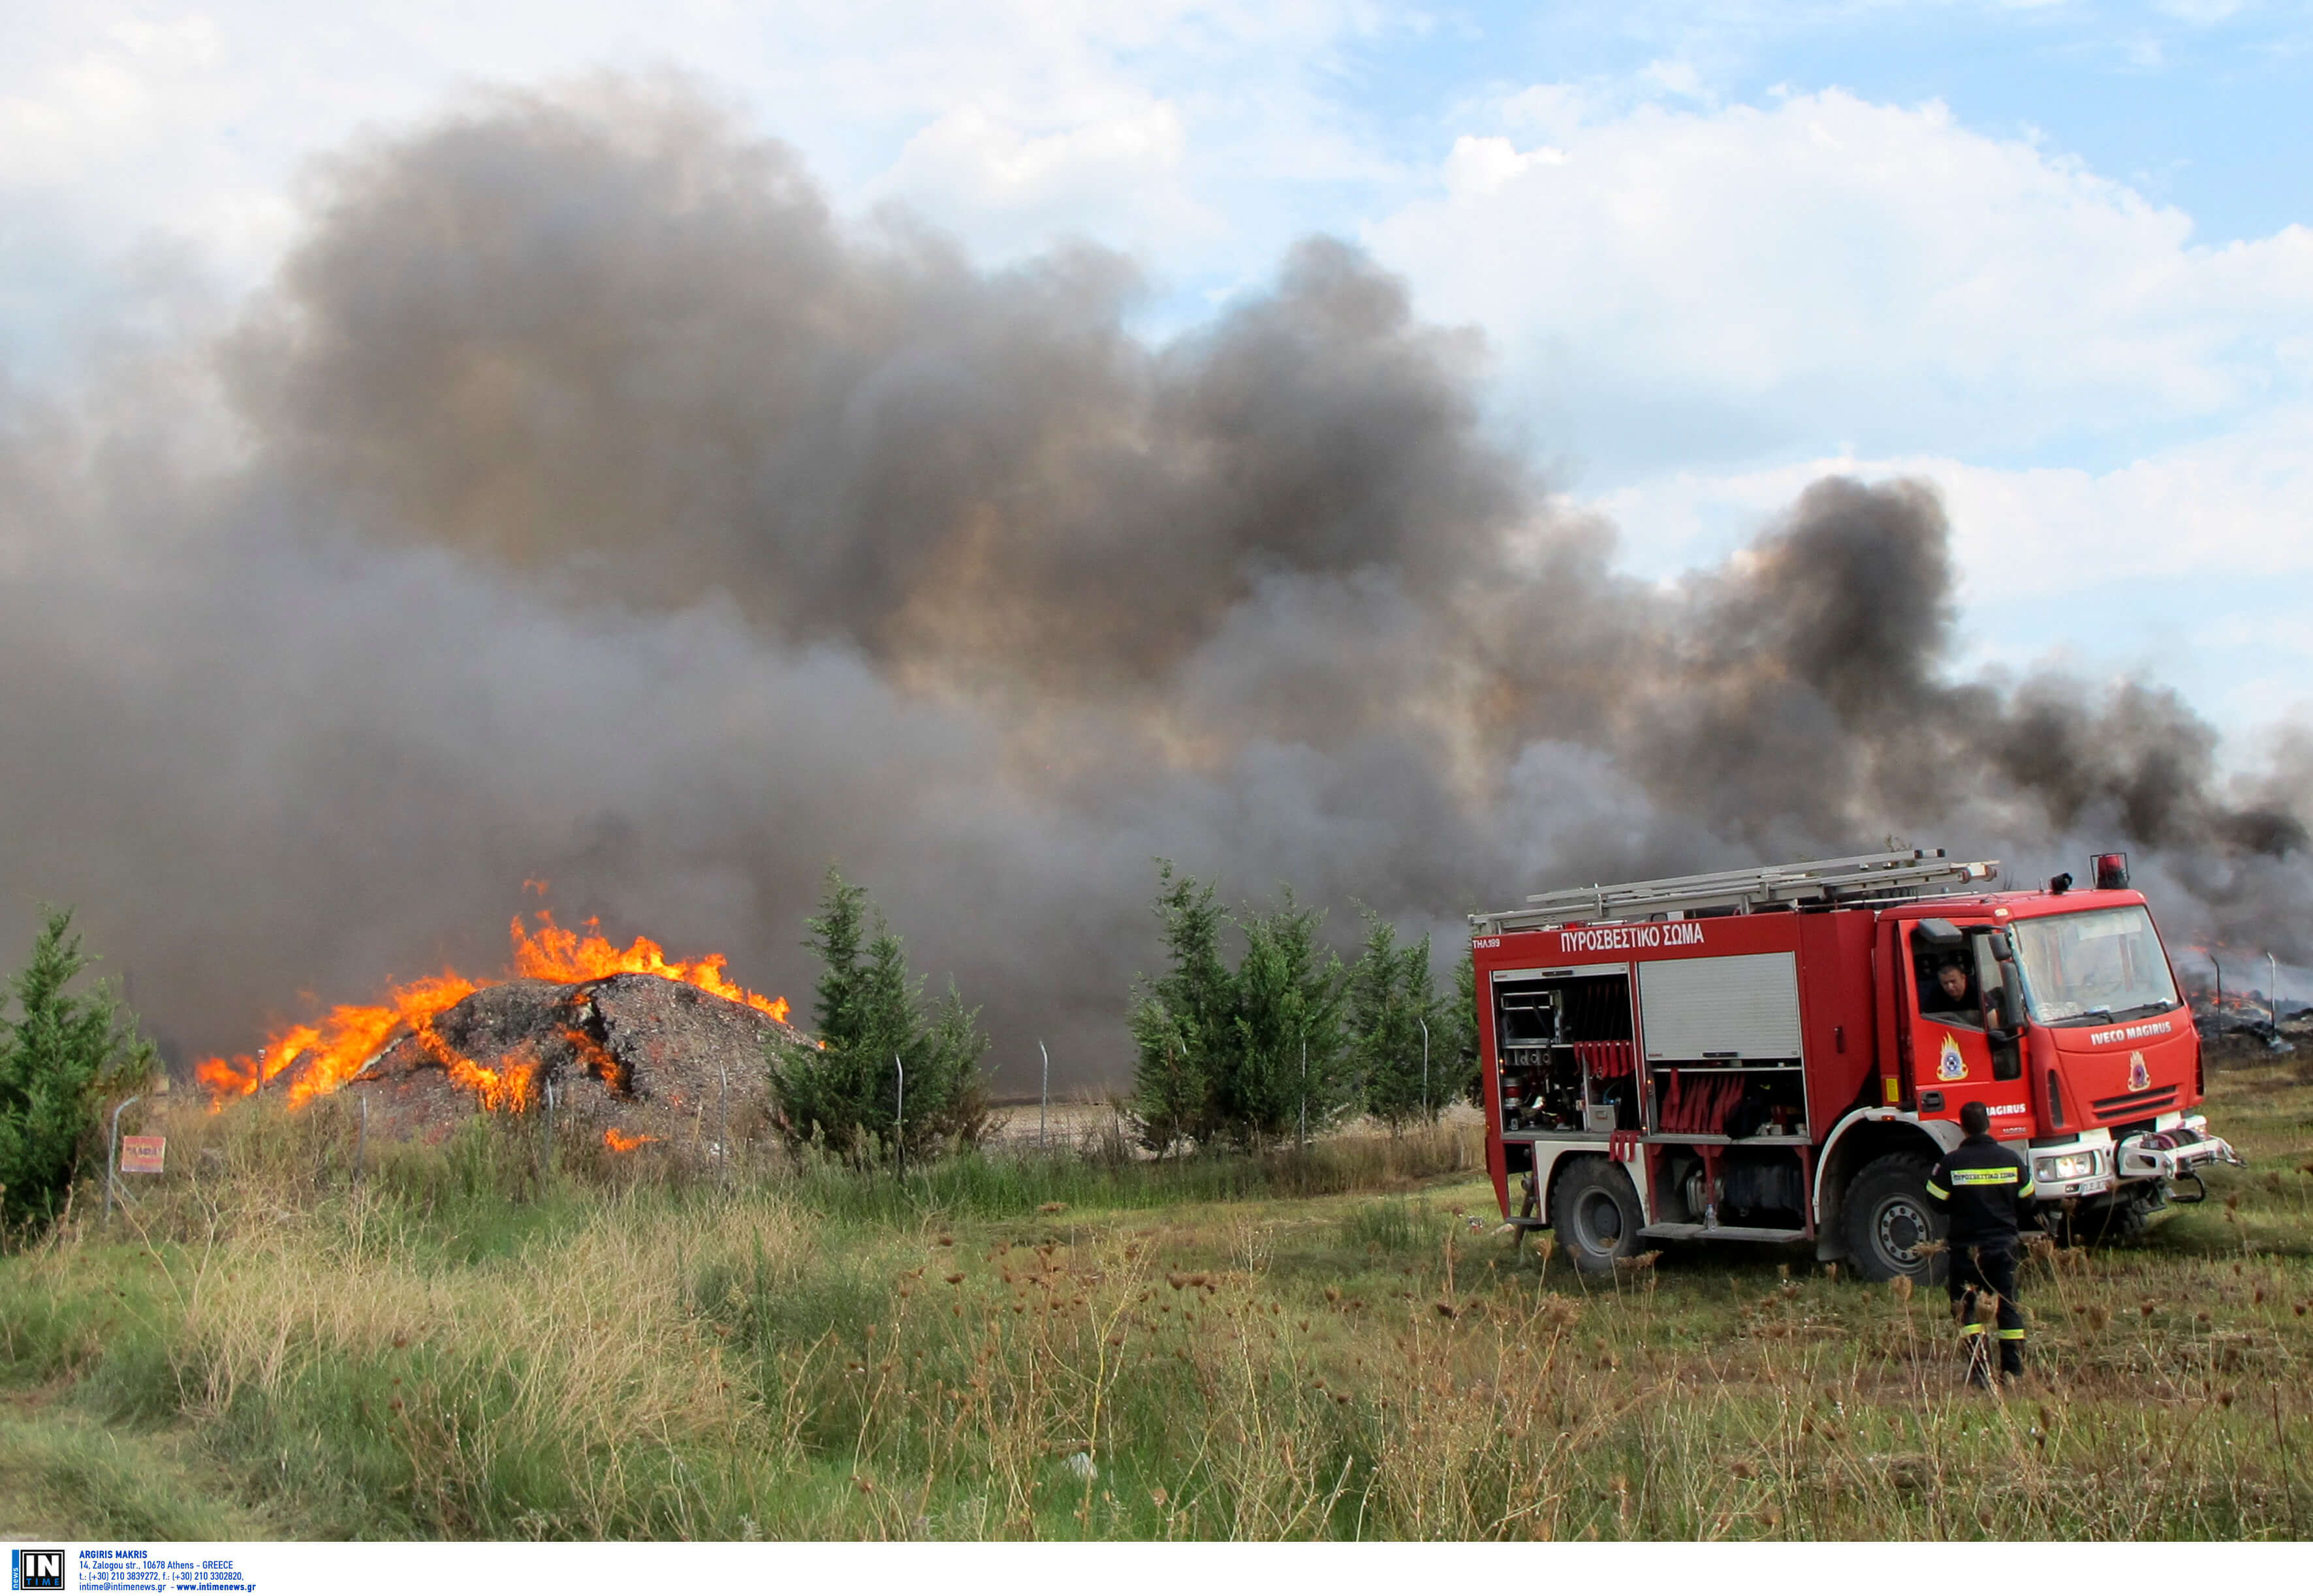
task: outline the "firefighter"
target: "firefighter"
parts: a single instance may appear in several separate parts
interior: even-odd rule
[[[1974,990],[1974,981],[1965,963],[1955,955],[1942,960],[1937,969],[1936,992],[1930,992],[1929,1007],[1935,1011],[1962,1015],[1973,1020],[1977,1018],[1979,1007]]]
[[[1999,1367],[2004,1381],[2022,1374],[2025,1325],[2016,1294],[2020,1222],[2032,1212],[2036,1192],[2027,1163],[1989,1136],[1990,1113],[1979,1100],[1964,1104],[1958,1119],[1966,1139],[1939,1161],[1928,1180],[1927,1194],[1935,1209],[1948,1216],[1949,1257],[1948,1286],[1968,1351],[1970,1382],[1988,1386],[1991,1361],[1984,1345],[1986,1308],[1995,1308]]]

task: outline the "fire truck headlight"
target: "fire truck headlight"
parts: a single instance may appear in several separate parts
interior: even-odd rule
[[[2036,1179],[2043,1181],[2070,1180],[2086,1178],[2095,1172],[2097,1162],[2094,1153],[2080,1153],[2036,1159]]]

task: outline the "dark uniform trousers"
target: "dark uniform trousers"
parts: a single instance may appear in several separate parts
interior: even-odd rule
[[[1971,1377],[1988,1380],[1991,1363],[1984,1346],[1986,1307],[1996,1302],[1996,1329],[1989,1332],[1997,1342],[2001,1373],[2012,1376],[2022,1372],[2025,1323],[2018,1301],[2016,1272],[2019,1223],[2032,1210],[2036,1190],[2027,1162],[1981,1134],[1970,1136],[1939,1161],[1926,1184],[1930,1201],[1949,1219],[1949,1259],[1946,1282],[1970,1351]]]
[[[2010,1246],[1954,1246],[1949,1260],[1947,1285],[1961,1322],[1961,1335],[1968,1341],[1972,1367],[1989,1370],[1990,1361],[1982,1349],[1987,1299],[1996,1300],[1996,1337],[1999,1348],[1999,1366],[2003,1373],[2013,1375],[2022,1372],[2025,1323],[2017,1298],[2016,1252]]]

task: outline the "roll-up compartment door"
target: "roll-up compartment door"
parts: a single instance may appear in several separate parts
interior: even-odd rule
[[[1797,1060],[1801,1057],[1800,1020],[1795,953],[1782,952],[1648,961],[1639,964],[1641,1021],[1646,1057],[1650,1060],[1721,1058]]]

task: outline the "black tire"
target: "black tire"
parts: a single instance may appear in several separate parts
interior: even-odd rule
[[[1635,1256],[1640,1247],[1639,1231],[1643,1222],[1635,1188],[1625,1171],[1604,1159],[1587,1157],[1578,1160],[1561,1178],[1552,1197],[1552,1226],[1560,1245],[1580,1272],[1610,1275],[1617,1259]]]
[[[1919,1153],[1891,1153],[1879,1157],[1864,1167],[1849,1184],[1843,1205],[1842,1228],[1851,1266],[1866,1279],[1883,1282],[1903,1276],[1924,1282],[1942,1279],[1943,1265],[1941,1252],[1923,1255],[1917,1250],[1922,1242],[1942,1241],[1946,1223],[1929,1204],[1925,1188],[1935,1161]]]
[[[2049,1223],[2053,1232],[2061,1224],[2064,1240],[2073,1245],[2126,1246],[2141,1243],[2150,1233],[2155,1206],[2132,1192],[2112,1200],[2082,1204],[2072,1215],[2057,1215]]]

